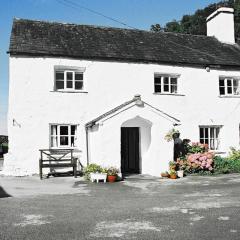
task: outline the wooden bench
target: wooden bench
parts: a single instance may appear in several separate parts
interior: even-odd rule
[[[42,174],[43,176],[42,169],[45,168],[51,168],[49,169],[56,168],[61,168],[72,167],[73,169],[73,174],[76,179],[77,175],[77,158],[73,156],[73,149],[40,149],[39,170],[40,179],[42,179]],[[51,173],[47,174],[50,175]]]

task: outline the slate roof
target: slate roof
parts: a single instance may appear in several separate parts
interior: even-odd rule
[[[238,44],[233,45],[221,43],[213,37],[171,33],[156,33],[148,31],[124,29],[108,27],[102,27],[86,25],[67,24],[52,22],[37,21],[22,19],[14,19],[11,36],[9,51],[11,55],[55,56],[68,57],[72,58],[132,62],[142,62],[170,64],[201,65],[201,66],[214,65],[232,67],[240,67],[240,48]]]
[[[155,107],[142,100],[140,95],[135,95],[133,99],[130,100],[125,102],[118,106],[108,111],[94,119],[86,123],[85,126],[87,128],[91,127],[97,123],[99,121],[117,112],[125,107],[126,107],[131,104],[134,103],[136,104],[138,100],[142,101],[143,104],[146,105],[160,113],[169,119],[171,119],[173,120],[175,124],[180,124],[180,120],[179,120],[176,118]]]

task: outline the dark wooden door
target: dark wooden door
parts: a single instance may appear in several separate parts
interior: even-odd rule
[[[137,127],[122,127],[121,130],[121,169],[122,173],[140,173],[139,154],[139,128]]]

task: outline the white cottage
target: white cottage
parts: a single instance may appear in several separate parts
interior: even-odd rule
[[[39,148],[75,148],[83,165],[90,163],[119,167],[124,172],[141,173],[159,176],[160,172],[168,169],[168,163],[173,157],[173,143],[164,140],[165,134],[174,126],[180,130],[182,138],[188,138],[195,142],[207,143],[214,152],[226,154],[231,146],[239,147],[240,101],[240,46],[235,43],[233,9],[227,8],[220,8],[207,19],[207,36],[200,36],[171,33],[155,33],[146,31],[38,21],[14,19],[9,50],[9,102],[8,127],[10,152],[5,156],[4,169],[5,174],[20,175],[38,173]]]

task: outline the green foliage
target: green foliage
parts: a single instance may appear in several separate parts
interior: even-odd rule
[[[93,164],[95,163],[91,164],[90,164],[86,167],[84,167],[83,172],[86,179],[90,179],[90,173],[105,173],[107,172],[106,169],[97,164]]]
[[[215,156],[214,159],[214,173],[240,173],[240,159],[236,159],[224,158],[219,156]]]
[[[203,153],[208,151],[208,146],[206,144],[202,144],[197,142],[196,143],[188,144],[187,147],[187,153],[194,153],[192,154],[197,153]]]
[[[107,169],[107,175],[112,176],[118,176],[116,175],[120,172],[119,171],[118,169],[114,167],[111,167]]]
[[[164,30],[166,32],[172,32],[181,33],[182,31],[182,27],[180,23],[175,20],[172,21],[167,23]]]
[[[238,151],[236,148],[230,147],[231,153],[230,151],[229,159],[234,160],[239,160],[240,162],[240,148]]]
[[[173,128],[172,129],[171,128],[165,136],[164,139],[169,142],[173,140],[173,134],[175,133],[179,133],[179,131]]]
[[[154,24],[156,25],[151,25],[151,26],[150,30],[154,32],[160,32],[164,30],[161,26],[160,24]]]
[[[236,37],[239,38],[240,36],[240,0],[228,0],[226,1],[221,1],[217,3],[211,4],[206,7],[203,9],[198,10],[192,15],[184,15],[180,21],[178,21],[174,20],[167,23],[160,31],[158,27],[159,26],[161,25],[157,24],[151,26],[151,31],[156,31],[154,32],[162,31],[171,32],[182,33],[198,35],[206,35],[206,18],[217,9],[220,7],[229,7],[234,8],[235,12],[235,29]]]

